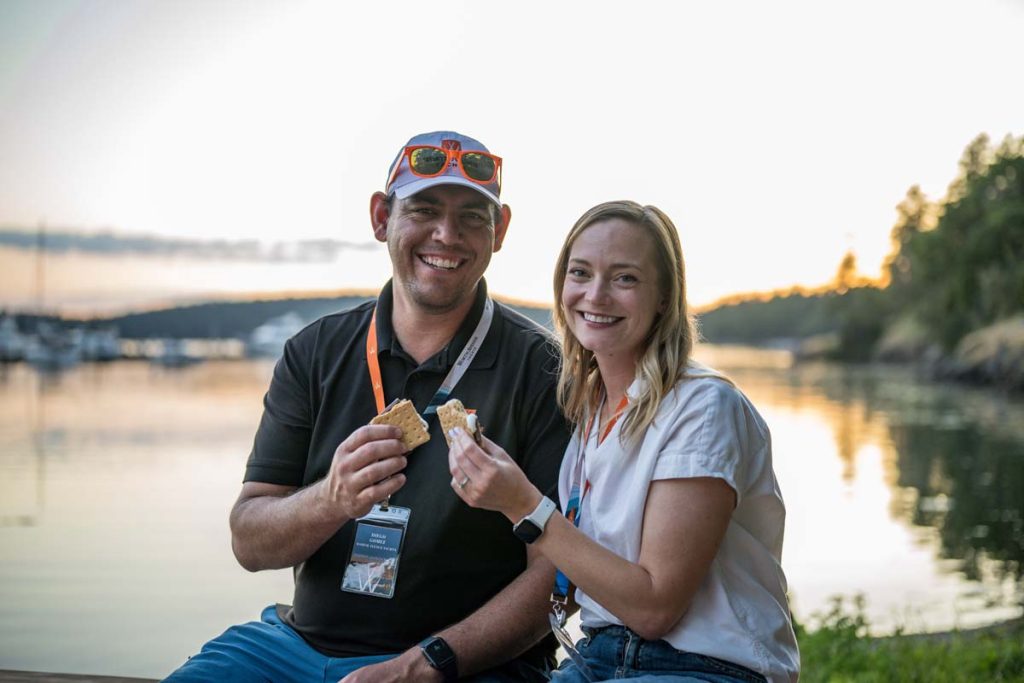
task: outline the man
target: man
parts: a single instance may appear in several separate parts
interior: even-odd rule
[[[275,370],[239,497],[231,513],[232,546],[240,565],[251,571],[294,566],[294,606],[267,607],[259,621],[230,628],[166,680],[171,681],[217,680],[304,681],[496,681],[543,680],[543,672],[553,661],[554,640],[547,633],[547,604],[554,568],[515,537],[502,515],[468,508],[451,488],[474,485],[470,479],[449,471],[448,449],[433,408],[451,396],[475,411],[488,436],[508,451],[542,491],[553,492],[568,432],[555,401],[555,357],[549,337],[537,325],[488,298],[483,274],[506,235],[512,211],[500,202],[501,161],[476,140],[450,131],[413,137],[392,162],[385,191],[373,194],[369,208],[375,238],[387,243],[394,273],[376,301],[322,318],[291,338]],[[409,398],[428,423],[430,440],[408,453],[396,426],[368,424],[388,403]]]

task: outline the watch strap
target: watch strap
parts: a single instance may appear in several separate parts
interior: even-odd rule
[[[513,533],[526,543],[532,543],[542,534],[548,521],[557,508],[556,504],[549,498],[544,496],[533,511],[514,525]]]

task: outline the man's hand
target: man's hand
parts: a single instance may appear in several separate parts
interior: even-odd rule
[[[430,666],[419,647],[412,648],[396,658],[380,663],[364,667],[349,674],[338,683],[406,683],[433,682],[440,683],[443,679],[441,672]]]
[[[240,564],[249,571],[290,567],[306,560],[348,520],[365,515],[375,502],[385,499],[403,486],[407,478],[399,472],[406,466],[405,447],[400,440],[401,430],[394,426],[375,425],[358,428],[336,450],[326,477],[304,489],[258,482],[245,482],[231,513],[232,548]]]
[[[387,425],[367,425],[356,430],[336,448],[329,471],[322,483],[318,500],[323,510],[330,516],[337,516],[339,512],[349,519],[359,518],[367,514],[375,503],[385,499],[400,489],[406,481],[405,475],[398,473],[407,466],[406,449],[401,440],[401,431],[398,427]]]

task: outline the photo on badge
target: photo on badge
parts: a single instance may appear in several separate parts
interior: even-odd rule
[[[342,581],[341,590],[386,598],[393,597],[396,585],[399,560],[409,515],[408,509],[390,507],[382,510],[379,506],[375,506],[373,511],[357,521],[351,550]]]

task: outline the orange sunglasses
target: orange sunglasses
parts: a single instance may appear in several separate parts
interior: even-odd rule
[[[388,189],[398,176],[403,160],[408,157],[409,168],[414,175],[425,178],[438,176],[445,172],[453,159],[457,160],[457,166],[464,177],[476,183],[483,184],[496,183],[500,191],[500,173],[502,161],[500,157],[481,151],[466,151],[426,145],[405,146],[399,160],[395,164],[386,186]]]

